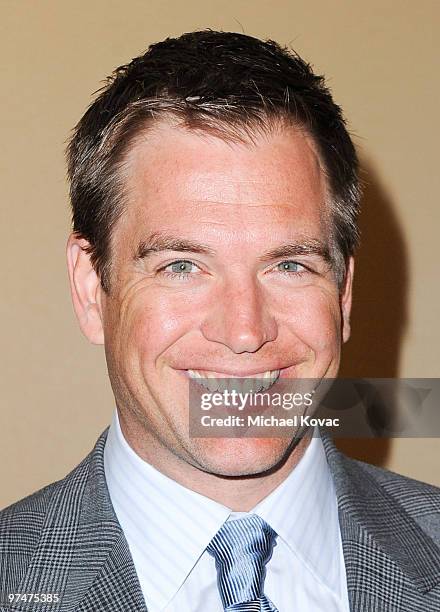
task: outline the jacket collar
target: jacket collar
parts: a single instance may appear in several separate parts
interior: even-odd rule
[[[333,477],[338,500],[339,516],[350,601],[354,599],[357,591],[362,584],[371,589],[384,590],[383,580],[387,575],[390,581],[402,582],[402,573],[420,593],[426,593],[440,583],[440,549],[391,493],[393,487],[385,487],[373,473],[380,474],[381,470],[354,460],[350,459],[337,450],[329,435],[321,432],[328,463]],[[391,472],[382,471],[385,480],[392,481]],[[398,485],[401,476],[395,475],[394,482]],[[420,504],[420,497],[414,496],[414,503]],[[382,574],[382,580],[378,581],[378,574]],[[405,492],[401,488],[400,496]]]

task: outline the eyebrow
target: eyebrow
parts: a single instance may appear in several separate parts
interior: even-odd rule
[[[150,255],[164,251],[174,251],[189,252],[207,255],[214,255],[215,251],[206,245],[190,240],[180,238],[156,232],[149,236],[146,240],[141,241],[138,246],[134,258],[136,260],[147,259]]]
[[[141,241],[138,246],[134,256],[134,260],[144,260],[154,254],[166,251],[174,251],[194,253],[212,256],[216,254],[216,251],[207,245],[195,241],[173,236],[159,232],[155,232],[146,239]],[[270,250],[258,258],[263,262],[278,259],[301,256],[314,256],[320,258],[330,264],[332,260],[329,249],[325,244],[315,239],[306,238],[297,242],[284,244]]]
[[[279,259],[302,256],[313,256],[318,257],[328,263],[332,263],[332,260],[329,249],[326,245],[315,239],[305,239],[299,242],[284,244],[269,251],[259,258],[262,261],[269,261],[275,259]]]

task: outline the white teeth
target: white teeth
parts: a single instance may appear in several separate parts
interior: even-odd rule
[[[232,376],[224,377],[219,377],[216,373],[207,371],[188,370],[191,379],[195,380],[199,384],[212,393],[220,391],[221,392],[226,390],[230,391],[234,390],[240,393],[257,393],[268,390],[277,380],[280,374],[280,370],[267,371],[247,377],[236,377]]]

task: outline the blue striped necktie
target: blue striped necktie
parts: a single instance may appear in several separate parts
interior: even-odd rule
[[[265,574],[266,570],[265,566],[271,555],[277,535],[267,523],[257,515],[251,514],[243,518],[227,521],[216,534],[207,547],[207,551],[214,557],[216,565],[219,591],[225,612],[278,612],[276,608],[263,592]]]

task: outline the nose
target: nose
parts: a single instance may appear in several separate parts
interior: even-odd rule
[[[255,280],[244,281],[235,279],[228,282],[216,296],[212,307],[202,323],[201,331],[207,340],[225,345],[236,354],[247,352],[252,353],[257,351],[266,343],[276,339],[278,332],[276,320],[270,312],[261,288]]]

